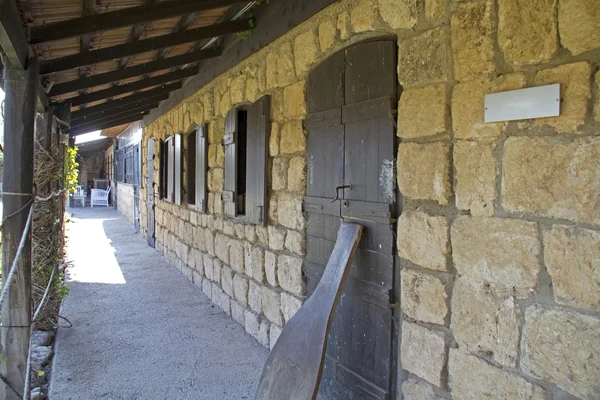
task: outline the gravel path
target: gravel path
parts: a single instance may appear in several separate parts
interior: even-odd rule
[[[199,290],[146,243],[116,210],[102,208],[73,208],[73,221],[69,228],[69,258],[74,262],[67,272],[70,291],[63,304],[61,314],[73,323],[73,328],[59,328],[56,341],[50,392],[50,400],[101,399],[115,400],[150,399],[253,399],[256,386],[268,353],[236,323],[217,308]]]

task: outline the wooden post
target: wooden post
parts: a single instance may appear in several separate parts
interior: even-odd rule
[[[16,69],[3,57],[5,79],[4,86],[5,97],[4,116],[4,155],[3,192],[31,194],[33,190],[35,116],[39,76],[38,72],[39,66],[35,58],[30,58],[27,70]],[[10,289],[2,307],[2,329],[1,334],[2,358],[0,364],[0,371],[6,382],[0,382],[0,400],[14,400],[21,399],[15,392],[22,394],[24,387],[29,346],[31,315],[31,230],[25,242]],[[3,218],[9,217],[2,228],[2,277],[4,286],[14,259],[28,217],[30,196],[5,195],[3,197]]]

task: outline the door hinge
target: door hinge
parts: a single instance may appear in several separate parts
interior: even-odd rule
[[[388,308],[393,309],[397,307],[398,307],[398,305],[396,297],[393,290],[389,290],[388,293],[388,299],[389,297],[388,304]]]

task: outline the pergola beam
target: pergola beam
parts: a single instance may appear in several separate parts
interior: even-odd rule
[[[12,68],[22,70],[27,69],[28,46],[25,34],[21,25],[21,20],[20,15],[14,0],[0,0],[0,45]]]
[[[240,0],[173,0],[153,4],[127,8],[115,11],[92,15],[82,17],[31,28],[30,43],[35,44],[63,39],[101,31],[115,29],[137,24],[163,19],[185,14],[224,7],[241,2]]]
[[[125,111],[140,107],[159,103],[159,102],[168,98],[170,94],[166,93],[157,96],[151,97],[137,101],[125,102],[119,101],[123,99],[111,101],[95,106],[76,111],[72,113],[72,119],[73,123],[77,123],[80,120],[89,119],[90,117],[97,118],[95,117],[107,116],[117,114],[121,114]],[[147,93],[146,91],[141,93]]]
[[[74,106],[85,104],[123,94],[166,83],[180,80],[184,78],[196,75],[198,72],[197,68],[188,68],[181,70],[130,83],[113,87],[64,100],[70,102]]]
[[[87,133],[98,130],[106,129],[112,127],[141,120],[144,119],[142,118],[150,112],[146,111],[135,115],[126,117],[122,119],[117,119],[107,122],[99,122],[98,124],[94,124],[86,128],[78,129],[70,129],[65,132],[71,136],[75,136]]]
[[[196,62],[200,60],[216,57],[222,54],[220,48],[210,48],[212,49],[201,50],[161,60],[145,63],[119,70],[113,71],[55,85],[50,92],[50,96],[55,96],[109,83],[119,81],[138,76],[166,69]]]
[[[208,26],[155,37],[115,46],[47,61],[43,63],[40,71],[42,75],[48,74],[79,67],[111,60],[177,45],[193,42],[203,39],[252,29],[252,24],[248,18],[243,20],[233,21]]]
[[[157,107],[158,107],[158,103],[153,103],[140,106],[134,108],[130,108],[105,114],[99,114],[82,119],[78,120],[72,122],[70,129],[74,130],[79,129],[85,128],[88,126],[104,122],[108,122],[112,120],[124,118],[130,116],[141,113],[145,111],[149,111]]]

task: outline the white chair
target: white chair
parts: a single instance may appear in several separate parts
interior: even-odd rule
[[[101,189],[91,189],[91,207],[93,208],[94,205],[104,205],[108,207],[109,205],[109,194],[112,188],[112,187],[109,186],[107,190]]]
[[[74,204],[79,201],[81,203],[81,207],[85,207],[85,199],[86,195],[84,190],[83,190],[82,186],[76,186],[75,191],[73,195],[73,200]]]

